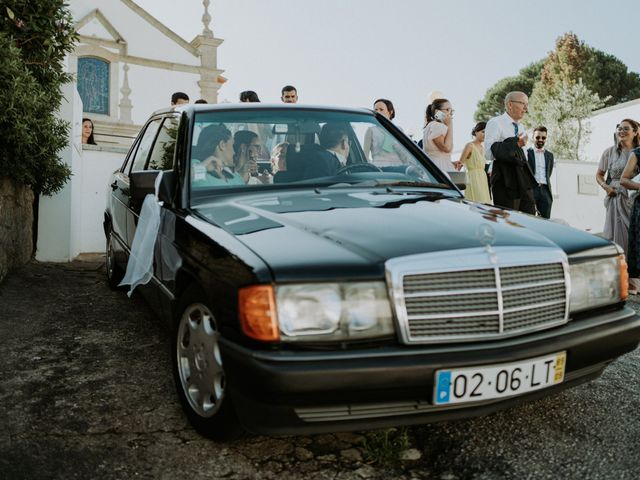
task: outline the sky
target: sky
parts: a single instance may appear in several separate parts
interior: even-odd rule
[[[211,0],[209,9],[212,19],[210,27],[216,37],[225,40],[218,50],[218,65],[228,80],[220,90],[219,101],[237,102],[242,90],[255,90],[263,102],[280,102],[280,89],[287,84],[296,85],[301,103],[373,108],[371,102],[380,97],[391,99],[396,109],[396,123],[408,133],[421,134],[425,109],[433,92],[442,92],[455,108],[453,128],[455,149],[460,151],[469,138],[477,103],[489,88],[502,78],[514,75],[523,67],[546,56],[554,48],[556,39],[570,30],[589,45],[619,58],[633,71],[640,72],[640,57],[631,18],[625,23],[618,7],[603,0],[540,0],[536,2],[449,0]],[[203,0],[136,0],[139,5],[188,41],[202,32]]]

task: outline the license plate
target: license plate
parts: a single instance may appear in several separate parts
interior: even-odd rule
[[[551,386],[563,382],[566,359],[566,352],[560,352],[545,356],[507,364],[489,365],[448,370],[437,370],[435,376],[434,403],[439,405],[469,402],[519,395]]]

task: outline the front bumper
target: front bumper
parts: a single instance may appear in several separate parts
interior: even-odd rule
[[[491,342],[449,345],[398,346],[361,350],[299,352],[252,350],[224,340],[221,346],[228,386],[242,424],[250,431],[263,434],[290,434],[362,429],[425,423],[463,418],[490,413],[522,401],[538,398],[597,377],[608,364],[618,357],[635,349],[640,341],[640,319],[631,308],[625,307],[620,310],[569,323],[561,327],[528,335]],[[435,370],[515,362],[563,350],[568,351],[564,382],[558,385],[519,396],[481,402],[442,406],[432,404]]]

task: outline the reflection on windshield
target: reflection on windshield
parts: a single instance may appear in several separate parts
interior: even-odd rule
[[[196,113],[191,146],[190,176],[192,194],[212,192],[225,188],[260,187],[271,185],[299,184],[324,186],[339,183],[354,185],[367,181],[379,183],[441,185],[443,177],[433,166],[426,167],[389,131],[373,117],[365,114],[303,110],[248,110]]]

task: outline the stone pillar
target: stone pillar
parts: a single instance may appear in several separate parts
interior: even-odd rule
[[[124,73],[124,77],[122,86],[120,90],[122,96],[119,105],[120,110],[119,115],[119,119],[121,123],[132,124],[132,118],[131,114],[132,110],[132,103],[129,97],[131,90],[128,83],[128,74],[129,68],[128,64],[124,64],[123,69]]]
[[[200,54],[201,63],[200,78],[198,84],[200,88],[201,98],[205,99],[210,103],[217,103],[218,99],[218,91],[222,85],[218,80],[218,76],[222,74],[223,70],[217,69],[217,47],[224,41],[221,39],[211,38],[209,39],[199,35],[194,41],[193,45],[197,48]]]
[[[223,40],[215,38],[213,32],[209,27],[211,21],[211,17],[208,11],[210,0],[203,0],[203,4],[205,9],[202,19],[204,27],[202,33],[190,43],[198,50],[201,62],[200,77],[201,77],[199,82],[201,98],[205,99],[210,103],[217,103],[218,97],[218,91],[222,85],[217,79],[224,71],[217,68],[217,48],[222,44]]]

